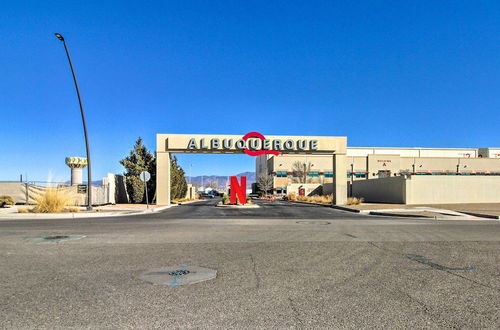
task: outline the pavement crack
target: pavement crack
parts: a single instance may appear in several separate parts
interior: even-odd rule
[[[428,266],[434,269],[438,270],[443,271],[454,276],[464,279],[478,285],[491,289],[498,291],[500,290],[482,283],[459,274],[454,273],[453,271],[468,270],[473,270],[477,269],[473,267],[454,268],[442,265],[432,262],[424,256],[409,254],[405,256],[411,260]]]
[[[424,264],[434,269],[439,270],[468,281],[480,286],[497,291],[500,291],[499,289],[493,287],[459,274],[453,272],[453,271],[466,270],[475,270],[475,268],[473,267],[457,268],[453,268],[441,265],[431,262],[426,258],[422,256],[410,254],[404,254],[403,256],[411,260],[419,263]],[[377,248],[378,249],[399,255],[402,254],[398,251],[393,250],[384,248],[378,245],[373,242],[366,242],[369,244]]]
[[[294,319],[299,326],[299,327],[303,327],[303,322],[300,317],[299,311],[298,310],[294,304],[293,300],[289,297],[288,299],[292,313]]]
[[[407,298],[410,301],[417,304],[421,308],[423,313],[429,317],[431,321],[435,323],[436,325],[443,326],[446,322],[437,315],[434,314],[432,310],[428,305],[404,291],[397,289],[396,291],[400,294]]]
[[[254,258],[252,254],[250,254],[250,258],[251,258],[253,272],[256,279],[256,289],[259,290],[260,288],[260,277],[257,272],[256,268],[256,264]]]

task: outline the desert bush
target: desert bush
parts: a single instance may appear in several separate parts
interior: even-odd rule
[[[299,201],[312,203],[323,204],[331,204],[333,200],[333,195],[326,195],[306,196],[302,196],[293,194],[289,194],[288,197],[290,201]]]
[[[27,208],[19,208],[17,209],[18,213],[28,213],[31,211]]]
[[[350,198],[347,198],[347,200],[346,204],[349,205],[357,205],[361,204],[364,200],[363,198],[352,197],[348,197]]]
[[[1,197],[0,195],[0,207],[5,207],[7,205],[13,205],[15,204],[15,200],[10,196],[6,195],[2,195]]]
[[[72,206],[67,208],[68,212],[75,213],[76,213],[80,212],[80,208],[76,206]]]
[[[230,199],[228,195],[226,194],[225,193],[222,197],[222,201],[224,205],[229,204]]]
[[[39,213],[59,213],[63,211],[65,207],[70,206],[74,206],[76,201],[73,193],[69,192],[70,191],[54,188],[46,188],[45,192],[35,198],[35,203],[36,205],[32,212]]]

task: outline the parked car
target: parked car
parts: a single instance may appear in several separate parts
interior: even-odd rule
[[[200,192],[199,197],[203,199],[214,198],[214,196],[210,194],[205,193],[201,193]]]

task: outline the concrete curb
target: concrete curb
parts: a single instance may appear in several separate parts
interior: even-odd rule
[[[385,216],[396,217],[402,217],[417,218],[421,218],[434,219],[434,217],[421,215],[403,214],[391,213],[379,212],[373,211],[368,212],[369,215]]]
[[[130,216],[134,215],[147,214],[151,214],[156,213],[177,205],[173,203],[172,205],[159,207],[153,209],[149,209],[137,211],[131,210],[127,210],[111,212],[99,212],[87,214],[85,213],[67,213],[55,214],[33,213],[10,213],[5,215],[0,215],[0,221],[5,220],[22,220],[45,219],[72,219],[89,218]]]
[[[218,204],[214,206],[217,207],[228,208],[241,209],[256,208],[260,208],[260,206],[255,204],[250,205],[246,206],[240,205],[228,205]]]
[[[309,205],[313,205],[327,207],[332,207],[332,205],[328,204],[324,204],[314,203],[298,201],[292,201],[288,200],[288,202],[293,203]]]
[[[360,213],[360,210],[350,208],[346,207],[328,204],[311,203],[307,202],[295,201],[289,201],[287,202],[302,204],[315,205],[319,206],[328,207],[344,211],[355,213]]]
[[[346,207],[334,205],[331,205],[332,208],[341,210],[354,213],[360,213],[361,211],[357,209],[354,209]]]
[[[455,211],[458,212],[469,215],[479,217],[491,219],[496,219],[496,220],[500,219],[500,216],[492,215],[487,214],[477,213],[462,211]]]

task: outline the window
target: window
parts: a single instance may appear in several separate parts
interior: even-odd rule
[[[319,177],[319,173],[317,172],[310,172],[309,171],[308,176],[312,178],[315,177]]]
[[[356,178],[366,178],[366,173],[360,172],[356,172],[355,175]]]
[[[279,177],[287,177],[287,172],[276,172],[276,176]]]
[[[325,172],[324,175],[325,178],[332,178],[333,177],[333,173],[331,172]]]

